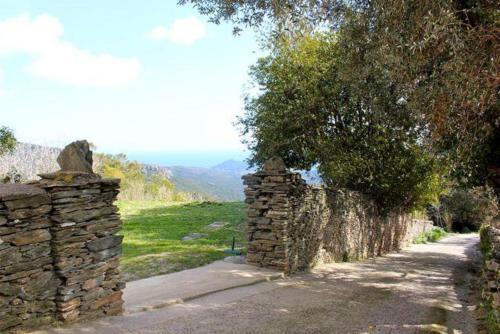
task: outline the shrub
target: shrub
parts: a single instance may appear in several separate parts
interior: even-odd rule
[[[451,230],[459,232],[478,231],[482,225],[489,224],[498,213],[498,203],[493,191],[489,188],[483,187],[477,187],[469,189],[455,189],[448,195],[441,197],[441,215],[446,221]]]
[[[447,232],[443,229],[439,227],[436,227],[431,230],[423,233],[422,233],[416,237],[415,238],[413,242],[413,243],[417,244],[421,244],[429,242],[435,242],[447,235]]]

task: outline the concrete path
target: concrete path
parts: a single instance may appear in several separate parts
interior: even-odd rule
[[[221,291],[256,284],[285,277],[282,273],[275,271],[243,264],[236,264],[224,261],[217,261],[208,265],[201,267],[170,274],[158,276],[127,283],[127,286],[124,292],[125,308],[125,314],[129,314],[156,309],[171,305],[185,302]]]
[[[461,235],[447,238],[440,242],[413,246],[400,253],[356,263],[340,263],[322,266],[310,273],[306,273],[287,278],[222,291],[148,312],[129,312],[123,316],[104,319],[63,328],[39,331],[35,333],[104,333],[139,333],[143,334],[164,333],[335,333],[341,334],[356,333],[430,333],[465,334],[476,333],[469,288],[470,271],[472,260],[476,255],[478,237],[474,235]],[[132,308],[132,297],[135,293],[126,291],[127,308]],[[139,292],[143,283],[134,283]]]

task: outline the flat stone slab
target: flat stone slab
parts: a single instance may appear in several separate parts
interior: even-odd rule
[[[127,283],[126,289],[124,291],[124,305],[125,313],[129,314],[147,311],[181,303],[217,292],[239,287],[277,279],[284,277],[283,273],[278,271],[242,264],[229,263],[224,261],[217,261],[205,266],[170,274],[162,275]]]
[[[199,239],[207,236],[207,234],[199,233],[192,233],[182,238],[183,241],[187,241]]]
[[[37,187],[25,184],[0,184],[0,200],[12,200],[29,197],[34,196],[47,196],[45,191]]]
[[[207,228],[212,229],[219,229],[229,224],[227,223],[229,222],[214,222],[212,223],[208,225],[207,224]]]

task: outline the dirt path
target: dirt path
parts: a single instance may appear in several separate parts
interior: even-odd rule
[[[298,275],[291,278],[239,288],[217,293],[185,303],[157,310],[106,319],[40,333],[139,333],[143,334],[164,333],[388,333],[396,334],[413,333],[475,333],[476,324],[470,307],[469,272],[479,238],[475,235],[461,235],[447,238],[440,242],[422,245],[415,245],[400,253],[362,262],[325,265],[310,273]]]

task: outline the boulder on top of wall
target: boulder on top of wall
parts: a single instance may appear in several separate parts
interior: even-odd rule
[[[282,158],[278,157],[274,157],[269,159],[264,163],[262,167],[262,171],[267,172],[286,172],[287,168]]]
[[[58,156],[57,161],[60,167],[62,172],[79,172],[93,174],[92,165],[93,163],[92,152],[90,149],[89,143],[85,140],[79,140],[71,143],[64,148]]]

